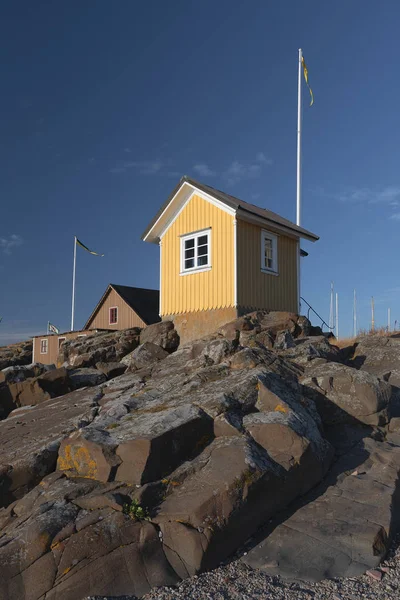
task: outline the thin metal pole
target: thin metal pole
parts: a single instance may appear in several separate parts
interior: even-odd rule
[[[49,320],[47,323],[47,326],[46,335],[50,334],[49,333]]]
[[[353,337],[356,337],[357,335],[357,320],[356,301],[356,290],[354,289],[353,308]]]
[[[301,223],[301,126],[302,104],[301,86],[302,82],[301,74],[302,64],[302,51],[303,50],[299,49],[298,77],[298,109],[297,132],[297,190],[296,213],[296,223],[299,227]]]
[[[330,302],[330,308],[329,327],[332,332],[334,328],[334,282],[331,282]]]
[[[392,309],[388,308],[388,332],[392,331],[391,330],[391,310]]]
[[[374,310],[374,299],[372,296],[371,301],[371,331],[374,332],[375,328]]]
[[[339,323],[338,300],[338,293],[336,293],[336,339],[339,340]]]
[[[72,303],[71,324],[71,331],[74,331],[74,321],[75,299],[75,286],[76,264],[76,241],[77,239],[75,235],[74,237],[74,248],[73,269],[73,273],[72,294]]]

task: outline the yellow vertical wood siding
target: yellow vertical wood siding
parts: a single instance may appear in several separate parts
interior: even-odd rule
[[[166,232],[161,241],[161,316],[203,310],[216,309],[234,305],[234,237],[233,216],[195,194]],[[211,269],[207,271],[180,275],[180,260],[181,236],[204,229],[211,227]]]
[[[298,313],[297,270],[297,240],[285,236],[271,229],[270,231],[278,236],[278,276],[261,272],[261,230],[270,230],[238,219],[237,228],[237,266],[238,306],[251,310],[258,309],[284,310]]]
[[[129,305],[118,295],[114,289],[111,289],[91,321],[88,325],[90,328],[94,328],[116,330],[120,330],[135,327],[145,327],[146,325],[143,321]],[[118,307],[118,322],[115,324],[109,324],[109,309],[113,307]]]

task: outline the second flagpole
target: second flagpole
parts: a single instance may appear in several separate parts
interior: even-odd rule
[[[299,49],[298,80],[298,108],[297,131],[297,176],[296,199],[296,223],[299,227],[301,223],[301,113],[302,107],[301,88],[302,80],[301,76],[302,62],[302,50]],[[297,275],[298,279],[298,309],[300,315],[301,313],[301,266],[300,243],[299,239],[298,248],[298,271]]]
[[[301,94],[302,82],[302,49],[299,49],[298,76],[298,108],[297,131],[297,184],[296,207],[296,225],[299,226],[301,225],[301,135],[302,113],[302,98]]]
[[[73,268],[73,272],[72,293],[72,303],[71,324],[71,331],[74,331],[74,321],[75,299],[75,285],[76,263],[76,243],[77,239],[75,235],[74,237],[74,249]]]

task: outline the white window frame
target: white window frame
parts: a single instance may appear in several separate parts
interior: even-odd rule
[[[116,306],[109,308],[109,325],[113,325],[118,324],[118,316],[119,318],[118,312],[119,314],[118,307]],[[116,314],[117,318],[115,322],[111,322],[111,310],[115,310],[114,309],[116,310]]]
[[[48,354],[48,339],[46,338],[40,340],[40,353],[41,355]],[[44,351],[42,351],[42,343],[45,342],[45,346],[46,350]]]
[[[269,274],[278,275],[278,236],[266,230],[261,230],[261,272]],[[272,259],[273,263],[272,268],[265,267],[265,239],[268,239],[272,241]]]
[[[61,345],[65,340],[66,342],[66,337],[59,337],[58,340],[58,349],[60,349]]]
[[[202,230],[183,235],[181,236],[180,243],[180,275],[187,275],[193,273],[197,273],[211,270],[211,228],[207,228]],[[200,237],[207,235],[208,254],[207,252],[207,265],[195,266],[191,268],[185,268],[185,241],[192,239],[196,240]],[[195,240],[194,250],[195,248],[195,263],[197,260],[197,244]]]

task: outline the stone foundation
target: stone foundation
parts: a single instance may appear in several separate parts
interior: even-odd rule
[[[173,315],[167,315],[163,316],[163,320],[169,320],[173,321],[176,329],[180,337],[180,343],[184,344],[210,334],[223,325],[237,318],[238,314],[237,308],[233,307],[228,307],[219,309],[199,311]]]

